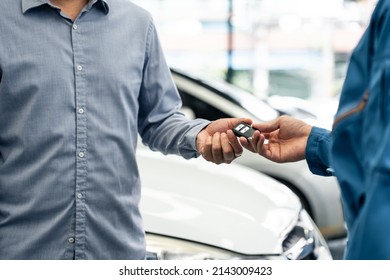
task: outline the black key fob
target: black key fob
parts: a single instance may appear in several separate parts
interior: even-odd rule
[[[240,123],[234,127],[233,130],[234,134],[238,137],[244,137],[248,140],[250,141],[252,138],[253,134],[255,130],[255,129],[252,128],[251,125],[250,125],[246,123]]]

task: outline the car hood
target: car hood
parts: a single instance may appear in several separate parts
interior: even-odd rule
[[[298,198],[287,188],[278,182],[260,173],[236,164],[224,165],[216,165],[201,159],[185,160],[177,156],[167,156],[144,149],[138,149],[137,156],[142,185],[142,194],[141,209],[144,220],[144,227],[146,232],[169,236],[206,244],[248,255],[278,254],[282,253],[281,241],[284,236],[295,225],[301,206]]]

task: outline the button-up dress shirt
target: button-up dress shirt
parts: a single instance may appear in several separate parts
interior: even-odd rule
[[[74,22],[47,0],[0,0],[0,259],[143,259],[145,255],[145,242],[141,215],[139,211],[140,193],[140,182],[135,155],[138,133],[151,149],[167,153],[175,153],[187,158],[199,156],[195,144],[196,135],[208,122],[204,120],[188,121],[179,111],[181,102],[163,55],[152,19],[148,13],[127,0],[91,0]]]

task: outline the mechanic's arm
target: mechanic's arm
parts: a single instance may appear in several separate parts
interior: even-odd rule
[[[300,120],[287,116],[283,116],[269,122],[259,123],[251,125],[257,130],[254,134],[250,142],[241,136],[240,141],[243,146],[249,150],[258,154],[270,160],[278,163],[293,162],[306,159],[310,169],[314,174],[326,176],[332,175],[329,161],[330,143],[330,134],[327,130],[312,126]]]

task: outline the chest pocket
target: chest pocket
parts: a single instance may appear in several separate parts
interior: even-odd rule
[[[353,116],[353,115],[361,113],[367,105],[369,94],[370,96],[369,91],[366,91],[361,100],[356,107],[353,108],[348,111],[345,112],[338,116],[334,121],[333,125],[333,129],[341,122],[344,120],[347,120],[348,118]]]

